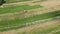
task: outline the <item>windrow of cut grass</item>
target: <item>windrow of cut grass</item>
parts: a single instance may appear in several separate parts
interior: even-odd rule
[[[55,31],[60,30],[60,25],[58,26],[51,27],[46,30],[42,30],[41,32],[39,31],[37,32],[36,30],[36,34],[40,32],[41,34],[45,34],[52,33],[50,32],[57,30]]]
[[[12,3],[19,2],[29,1],[31,0],[5,0],[7,4],[8,3]]]
[[[27,18],[21,19],[17,18],[13,20],[10,20],[0,21],[0,31],[9,30],[10,29],[14,29],[26,26],[26,23],[31,23],[35,21],[42,20],[55,17],[58,16],[60,16],[60,11],[55,11],[57,12],[51,12],[47,13],[34,16],[29,17]]]
[[[60,23],[57,24],[57,21],[56,24],[50,25],[50,26],[45,26],[45,27],[42,27],[43,25],[41,27],[37,28],[30,31],[22,32],[22,33],[17,33],[17,34],[53,34],[53,33],[50,33],[58,30],[60,30]],[[60,34],[60,31],[55,33],[54,34]],[[50,23],[50,22],[49,22]],[[57,25],[56,24],[57,24]]]
[[[36,9],[37,8],[41,8],[43,6],[37,5],[33,6],[25,5],[22,5],[18,6],[10,7],[0,8],[0,14],[7,13],[19,12],[26,10]]]

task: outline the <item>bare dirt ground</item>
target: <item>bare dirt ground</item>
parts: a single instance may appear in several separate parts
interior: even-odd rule
[[[43,28],[41,27],[46,28],[46,25],[48,27],[52,27],[56,25],[60,24],[60,19],[55,19],[57,20],[51,20],[53,21],[46,22],[42,24],[38,24],[25,27],[19,29],[13,30],[8,31],[0,32],[0,34],[14,34],[24,32],[28,32],[34,29],[41,28],[39,27]]]

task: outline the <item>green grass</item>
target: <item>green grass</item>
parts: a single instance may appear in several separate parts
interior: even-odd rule
[[[20,5],[22,6],[18,6],[10,7],[0,8],[0,14],[9,13],[20,12],[24,10],[29,10],[39,8],[43,7],[39,5],[32,6],[26,5]]]
[[[55,31],[60,30],[60,24],[59,22],[56,26],[56,24],[43,27],[36,28],[31,30],[32,31],[25,31],[27,32],[23,31],[25,32],[15,33],[18,34],[50,34],[48,33],[53,34],[60,34],[60,31],[58,32]],[[56,23],[57,23],[57,22],[56,21]],[[52,32],[53,31],[55,32]]]
[[[7,2],[5,3],[11,3],[20,2],[27,1],[31,1],[29,0],[4,0]]]
[[[36,33],[37,34],[37,33],[40,34],[38,33],[43,34],[51,33],[51,32],[59,29],[60,27],[60,26],[58,27],[52,27],[54,28],[51,27],[45,30],[43,29],[41,32],[38,28],[37,30],[34,34]]]
[[[60,34],[60,30],[59,32],[53,33],[54,34]]]
[[[35,29],[34,29],[31,31],[27,32],[17,33],[18,34],[28,34],[26,33],[31,34],[47,34],[51,33],[51,32],[56,30],[60,30],[60,25],[57,27],[54,26],[54,27],[51,26],[50,28],[46,27],[47,28],[40,28],[42,27]],[[60,34],[60,32],[55,32],[57,33],[53,33],[56,34]]]
[[[10,20],[0,21],[0,31],[4,30],[3,31],[5,30],[14,29],[18,28],[23,27],[27,24],[25,23],[30,23],[35,21],[40,20],[51,18],[56,17],[58,14],[60,17],[59,13],[60,15],[60,11],[55,11],[57,12],[53,12],[42,14],[30,17],[22,19],[17,18],[14,20]],[[5,29],[5,27],[6,27],[6,28]],[[9,27],[11,28],[8,28]]]
[[[28,34],[26,33],[33,34],[45,34],[52,33],[52,31],[55,31],[60,30],[60,26],[59,24],[57,28],[57,25],[55,26],[51,27],[53,26],[44,28],[41,27],[36,29],[33,29],[33,30],[29,32],[24,32],[19,34]],[[60,34],[60,32],[55,33],[58,34]]]

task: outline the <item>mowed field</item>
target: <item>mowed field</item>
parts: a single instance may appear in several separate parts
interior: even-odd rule
[[[10,1],[6,0],[5,1],[7,2],[1,6],[3,6],[4,7],[0,7],[0,34],[60,34],[60,1],[59,3],[60,0],[8,0]]]
[[[5,3],[11,3],[20,2],[27,1],[31,1],[29,0],[4,0],[7,2]]]
[[[21,30],[18,30],[18,33],[16,31],[16,34],[54,34],[57,33],[55,34],[60,34],[59,31],[60,33],[60,21],[59,23],[60,20],[59,19],[55,20],[54,18],[54,20],[42,23],[43,24],[38,24],[27,27],[26,28],[22,30],[23,31],[23,32],[19,32]],[[25,30],[24,32],[23,30]]]

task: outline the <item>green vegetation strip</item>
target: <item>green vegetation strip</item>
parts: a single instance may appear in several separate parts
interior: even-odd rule
[[[60,30],[59,32],[53,33],[54,34],[60,34]]]
[[[23,11],[24,10],[29,10],[39,8],[43,6],[38,5],[32,6],[26,5],[22,5],[20,6],[10,7],[0,8],[0,14],[7,13],[19,12]]]
[[[7,2],[5,3],[11,3],[20,2],[27,1],[31,1],[29,0],[4,0]]]
[[[33,34],[37,33],[35,34],[39,33],[42,34],[46,34],[56,30],[59,30],[60,29],[60,25],[57,27],[52,27],[45,30],[43,30],[41,31],[37,29],[38,30],[34,33],[33,31]]]
[[[52,31],[57,31],[57,30],[60,30],[60,23],[58,25],[55,25],[55,26],[49,26],[49,27],[40,27],[40,28],[34,29],[32,31],[29,32],[27,31],[27,32],[17,33],[17,34],[53,34],[53,33],[51,33]],[[60,34],[60,32],[56,32],[56,34]],[[54,34],[55,34],[55,33]]]
[[[54,17],[59,16],[60,16],[60,11],[55,11],[57,12],[53,12],[42,14],[30,17],[22,19],[17,18],[14,20],[12,20],[0,21],[0,31],[9,30],[10,29],[14,29],[18,28],[23,27],[27,24],[25,23],[30,23],[38,20],[42,20]]]
[[[31,31],[30,31],[19,33],[16,34],[54,34],[50,32],[60,30],[60,25],[57,25],[53,27],[52,26],[50,27],[45,27],[47,28],[43,27],[42,29],[42,27],[35,29],[34,29]],[[60,32],[55,32],[57,33],[53,33],[56,34],[60,34]]]

